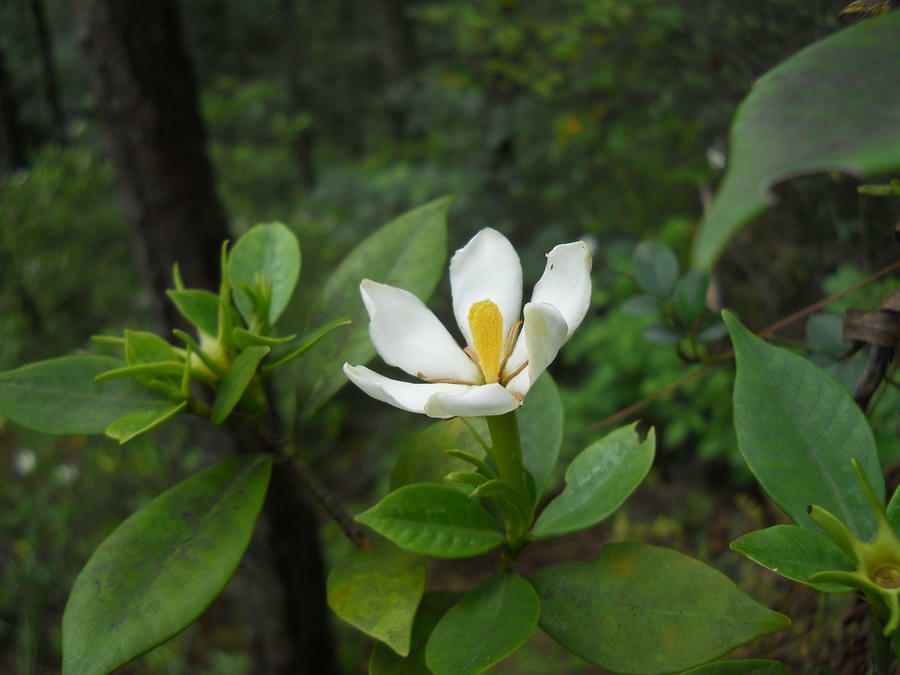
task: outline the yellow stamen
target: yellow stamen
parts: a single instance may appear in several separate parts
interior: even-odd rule
[[[468,316],[473,345],[478,357],[478,363],[487,384],[495,383],[499,381],[500,370],[504,354],[503,317],[497,305],[492,300],[483,300],[473,304],[470,308]]]

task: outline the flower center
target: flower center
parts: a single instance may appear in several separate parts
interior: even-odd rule
[[[489,384],[498,382],[505,350],[505,345],[503,333],[503,319],[501,311],[493,301],[487,299],[475,303],[470,307],[468,318],[474,349],[478,358],[478,363],[484,377],[485,383]]]

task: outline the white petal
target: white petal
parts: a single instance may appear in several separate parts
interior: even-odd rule
[[[518,255],[506,237],[492,228],[485,228],[454,254],[450,264],[450,276],[454,313],[458,324],[468,344],[472,346],[472,338],[468,319],[470,306],[482,300],[491,300],[497,305],[503,316],[503,336],[507,335],[512,325],[518,321],[522,302],[522,270]]]
[[[589,307],[591,299],[591,279],[590,275],[592,259],[588,247],[584,242],[579,241],[556,246],[547,256],[547,263],[544,273],[534,288],[531,301],[535,303],[548,303],[557,308],[568,326],[569,337],[581,323]]]
[[[461,393],[440,392],[434,395],[426,402],[425,413],[431,417],[439,418],[462,417],[478,417],[504,414],[514,410],[522,403],[512,393],[502,386],[495,383],[473,387]]]
[[[528,366],[506,385],[513,392],[524,397],[532,385],[556,357],[561,347],[568,339],[568,325],[557,308],[550,304],[530,302],[525,307],[523,333],[519,340],[526,345]],[[509,368],[507,372],[515,372]]]
[[[401,368],[412,376],[427,379],[452,379],[478,383],[480,376],[480,370],[466,355],[444,326],[422,301],[408,291],[365,279],[360,286],[360,291],[370,318],[369,333],[376,350],[387,364]]]
[[[351,366],[345,362],[343,369],[347,378],[371,397],[409,412],[424,413],[429,399],[438,394],[453,395],[460,395],[475,387],[469,385],[445,384],[410,383],[391,379],[383,376],[363,366]]]

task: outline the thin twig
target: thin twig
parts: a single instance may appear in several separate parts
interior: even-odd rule
[[[365,533],[352,517],[343,507],[312,469],[306,461],[294,455],[290,461],[298,476],[309,492],[317,502],[339,526],[347,538],[359,548],[364,549],[369,547],[370,543]]]

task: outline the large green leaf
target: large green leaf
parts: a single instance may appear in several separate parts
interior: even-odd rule
[[[884,481],[872,433],[864,416],[848,393],[836,380],[803,357],[769,344],[753,335],[731,313],[723,312],[736,352],[737,374],[734,392],[734,417],[740,451],[752,472],[771,497],[800,525],[817,529],[807,512],[808,505],[822,505],[843,521],[861,538],[868,539],[876,532],[875,517],[852,466],[851,459],[857,458],[879,499],[884,497]]]
[[[195,620],[221,592],[236,569],[248,545],[265,496],[271,469],[270,458],[258,456],[234,457],[198,473],[159,496],[125,521],[100,545],[78,577],[71,592],[63,618],[63,675],[105,675],[177,634]]]
[[[447,252],[446,216],[452,199],[442,198],[411,211],[384,226],[359,244],[338,267],[326,283],[307,323],[311,329],[343,316],[352,318],[351,328],[333,332],[317,346],[316,358],[303,360],[296,369],[295,378],[299,401],[303,401],[303,416],[308,418],[347,382],[341,369],[342,363],[364,364],[374,356],[375,352],[368,335],[368,317],[359,293],[359,285],[364,278],[406,289],[425,301],[430,297],[443,273]]]
[[[349,556],[337,563],[330,573],[327,583],[327,596],[329,607],[341,618],[360,630],[388,645],[402,657],[409,654],[413,624],[419,602],[425,590],[426,568],[425,558],[405,552],[385,540],[379,539],[366,549],[355,549]]]
[[[731,548],[764,567],[782,576],[808,585],[826,592],[844,592],[852,589],[832,584],[813,583],[808,581],[809,577],[820,572],[836,570],[853,571],[854,566],[844,553],[830,540],[810,529],[789,525],[780,525],[749,533],[732,542]]]
[[[528,581],[513,573],[502,573],[491,577],[469,592],[441,618],[429,638],[426,649],[426,664],[435,675],[475,675],[484,672],[519,649],[536,628],[540,612],[540,601],[535,591]]]
[[[900,87],[890,85],[900,80],[900,13],[892,12],[881,17],[867,20],[830,36],[801,51],[762,77],[738,110],[731,129],[729,167],[723,183],[703,221],[694,248],[694,264],[708,268],[739,229],[763,212],[771,202],[770,187],[791,177],[826,171],[841,171],[864,178],[900,168]]]
[[[645,440],[641,442],[634,424],[615,430],[587,448],[574,459],[566,471],[566,489],[546,507],[536,522],[531,535],[535,539],[553,537],[587,528],[601,521],[618,509],[646,476],[653,461],[655,450],[655,435],[652,428]]]
[[[497,529],[494,519],[477,501],[450,487],[428,484],[415,484],[406,486],[388,495],[372,508],[356,517],[357,521],[373,529],[404,549],[412,552],[439,558],[463,558],[475,556],[493,549],[503,541],[503,536]]]
[[[181,401],[180,403],[172,404],[169,408],[131,414],[117,420],[108,426],[105,430],[106,435],[118,440],[121,445],[139,435],[151,431],[187,409],[188,401]]]
[[[246,292],[245,287],[256,288],[258,275],[271,285],[271,293],[267,316],[263,317],[270,324],[274,324],[289,303],[300,275],[301,265],[301,254],[299,242],[294,234],[281,223],[254,226],[238,240],[229,256],[229,274],[235,302],[244,319],[250,324],[255,313],[255,305],[251,296]]]
[[[716,661],[687,671],[682,675],[787,675],[788,672],[782,663],[776,661],[759,659],[738,660]]]
[[[106,356],[77,355],[57,358],[31,364],[0,374],[0,414],[23,426],[48,434],[101,434],[113,422],[128,415],[160,413],[173,405],[172,400],[144,387],[132,379],[126,379],[95,383],[95,377],[101,373],[124,366],[123,362]]]
[[[740,645],[789,626],[789,619],[758,604],[720,572],[696,560],[671,550],[635,543],[618,543],[605,545],[599,557],[591,563],[567,562],[544,569],[531,579],[542,603],[540,624],[552,637],[569,650],[606,669],[624,673],[668,673],[691,668],[721,656]]]
[[[550,374],[545,372],[538,379],[529,391],[522,407],[517,410],[516,415],[519,426],[524,465],[534,477],[537,496],[540,497],[546,489],[559,456],[563,436],[564,412],[558,389]]]
[[[408,657],[401,657],[380,642],[374,646],[369,664],[369,675],[433,675],[425,664],[425,651],[428,640],[435,626],[455,602],[457,598],[454,594],[444,593],[427,593],[423,599],[416,614],[412,635],[410,651]]]

